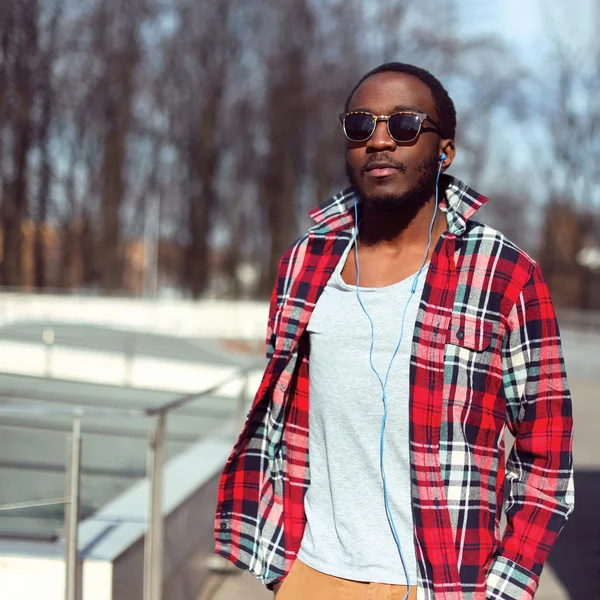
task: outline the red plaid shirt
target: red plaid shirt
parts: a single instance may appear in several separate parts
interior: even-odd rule
[[[557,325],[550,297],[537,263],[498,232],[469,219],[487,199],[451,177],[443,177],[440,208],[446,212],[448,227],[436,246],[427,275],[413,335],[410,374],[410,443],[414,537],[418,568],[418,599],[423,600],[529,600],[534,597],[543,563],[573,507],[572,422],[571,403]],[[225,467],[220,484],[216,522],[216,551],[269,585],[282,580],[290,570],[299,549],[305,526],[304,495],[310,481],[308,448],[309,360],[306,326],[317,301],[352,235],[354,191],[350,188],[310,212],[316,223],[282,258],[270,308],[267,343],[268,364],[245,425]],[[505,425],[516,440],[505,467],[504,440]],[[507,528],[501,537],[499,525],[503,507],[507,517]],[[509,492],[503,506],[505,483]]]

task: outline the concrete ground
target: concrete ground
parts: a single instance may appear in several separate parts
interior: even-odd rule
[[[213,576],[207,583],[197,600],[273,600],[273,593],[269,592],[263,584],[258,581],[255,577],[245,572],[242,572],[229,575],[221,575]]]

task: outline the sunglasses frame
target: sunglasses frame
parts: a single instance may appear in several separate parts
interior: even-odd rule
[[[410,143],[417,139],[423,130],[423,123],[426,119],[433,124],[439,133],[440,128],[439,124],[428,116],[427,114],[414,111],[400,111],[387,115],[378,115],[365,111],[360,110],[358,111],[351,111],[339,114],[339,118],[343,127],[344,134],[349,141],[356,143],[363,143],[369,140],[375,132],[378,121],[385,121],[387,124],[387,130],[389,135],[396,143],[405,144]],[[419,121],[419,127],[414,137],[408,140],[398,140],[391,134],[389,122],[392,117],[398,115],[409,115],[417,117]],[[371,132],[365,139],[359,140],[354,140],[349,137],[346,130],[346,118],[353,114],[359,114],[371,116],[373,120],[373,127]]]

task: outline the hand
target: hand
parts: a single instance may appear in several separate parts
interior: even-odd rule
[[[282,584],[282,582],[278,582],[280,583],[276,583],[273,587],[274,597],[275,599],[277,596],[277,594]]]

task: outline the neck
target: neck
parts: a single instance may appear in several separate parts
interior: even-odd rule
[[[374,209],[363,202],[362,218],[359,224],[359,240],[364,246],[384,248],[395,250],[406,249],[412,247],[426,247],[432,220],[434,215],[435,203],[435,197],[431,197],[416,215],[411,214],[404,210],[384,211]],[[432,234],[432,239],[436,239],[446,230],[446,221],[445,214],[438,208]]]

